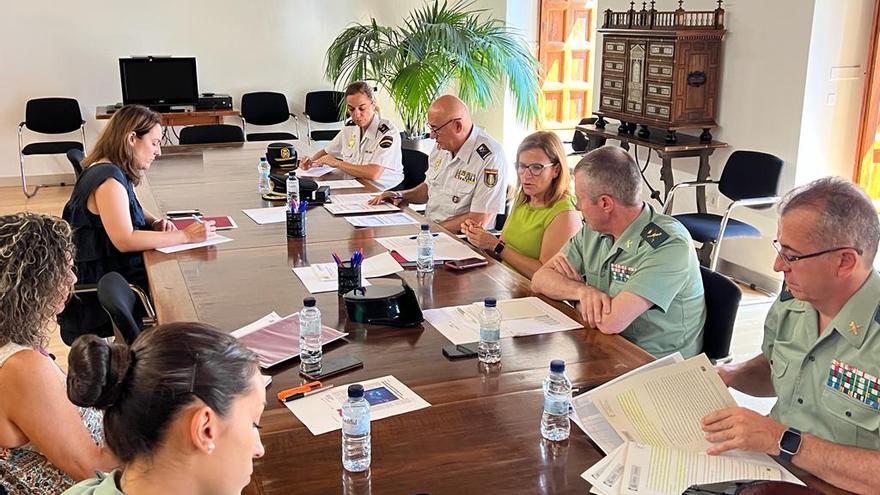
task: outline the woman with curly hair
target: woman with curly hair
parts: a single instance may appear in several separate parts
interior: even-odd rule
[[[69,225],[59,218],[30,213],[0,216],[0,398],[0,482],[11,494],[56,495],[78,480],[93,476],[96,470],[110,470],[119,463],[113,453],[103,445],[102,416],[97,410],[75,407],[67,397],[64,374],[44,349],[49,340],[48,325],[64,307],[76,278],[73,272],[74,249]]]

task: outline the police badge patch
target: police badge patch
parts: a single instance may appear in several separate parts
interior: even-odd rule
[[[486,186],[490,188],[494,187],[497,183],[498,177],[498,171],[495,169],[485,169],[484,172],[484,182]]]
[[[378,146],[381,148],[389,148],[393,143],[393,137],[391,136],[384,136],[379,142]]]
[[[491,150],[484,144],[480,144],[477,148],[476,151],[479,155],[481,158],[485,160],[488,156],[492,154]]]

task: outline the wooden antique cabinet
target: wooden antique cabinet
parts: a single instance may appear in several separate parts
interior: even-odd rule
[[[666,143],[677,143],[676,131],[682,129],[702,129],[700,141],[709,142],[712,138],[710,129],[716,126],[717,99],[719,91],[724,14],[720,0],[715,11],[685,11],[680,0],[679,9],[672,11],[656,11],[652,0],[649,7],[643,2],[641,11],[636,11],[632,1],[627,12],[604,11],[604,26],[597,31],[602,33],[602,58],[599,106],[597,127],[604,128],[607,116],[621,121],[620,132],[630,134],[640,125],[639,136],[645,138],[650,136],[649,126],[666,130]]]

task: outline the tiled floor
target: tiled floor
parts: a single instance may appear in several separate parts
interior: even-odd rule
[[[731,351],[736,361],[747,359],[760,352],[763,332],[763,320],[774,298],[762,293],[743,287],[744,294],[737,317]],[[7,214],[25,210],[61,216],[63,206],[71,193],[72,186],[43,188],[30,200],[25,198],[20,189],[15,187],[0,187],[0,214]],[[60,339],[57,328],[53,324],[52,333],[53,337],[48,351],[57,356],[59,364],[66,368],[68,348]]]

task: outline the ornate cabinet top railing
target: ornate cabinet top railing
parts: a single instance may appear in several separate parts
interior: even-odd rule
[[[718,0],[718,8],[713,11],[685,11],[682,6],[683,0],[678,0],[679,8],[673,11],[658,11],[654,8],[655,0],[650,0],[650,9],[647,8],[648,3],[644,1],[640,11],[635,11],[635,2],[631,0],[629,11],[616,12],[609,9],[604,12],[604,20],[603,29],[632,29],[651,30],[706,29],[704,30],[724,29],[724,10],[722,6],[722,0]]]

